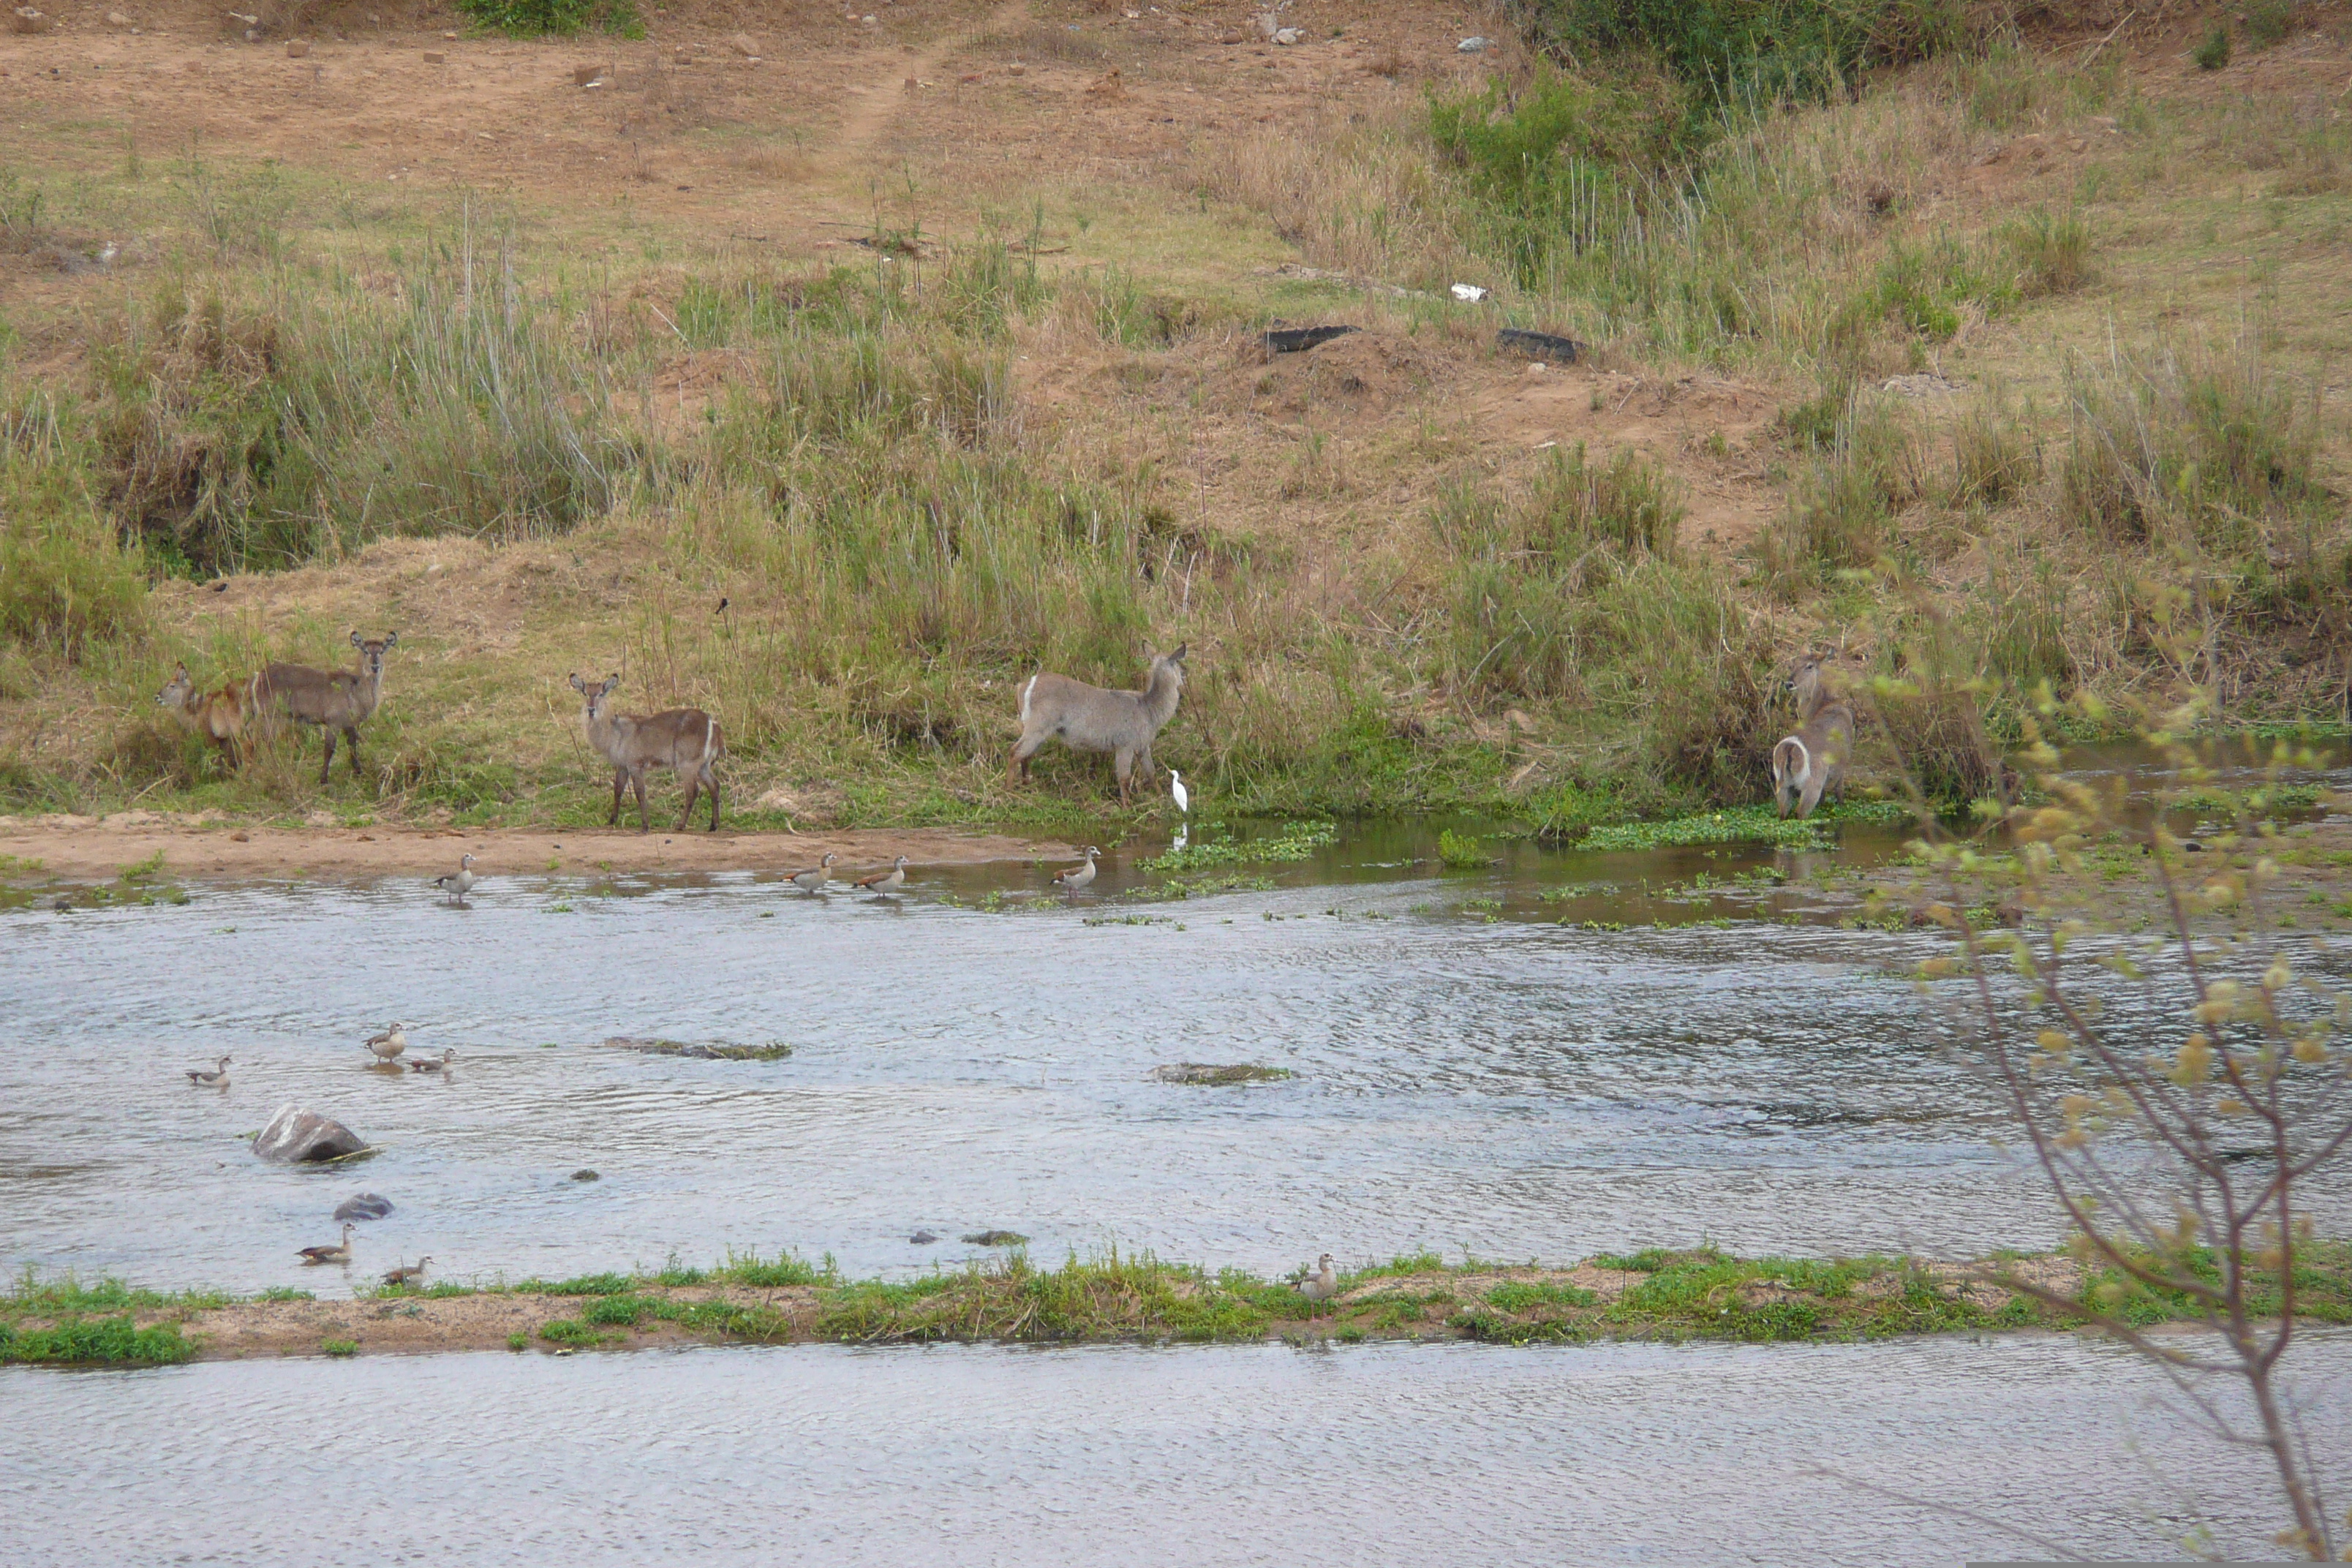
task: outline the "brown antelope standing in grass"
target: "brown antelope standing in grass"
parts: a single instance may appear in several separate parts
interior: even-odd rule
[[[231,765],[241,767],[245,760],[243,731],[247,721],[257,710],[258,677],[233,682],[210,694],[199,695],[184,664],[176,665],[173,679],[158,693],[158,704],[173,711],[181,722],[219,746]]]
[[[699,790],[709,791],[712,833],[719,825],[720,792],[714,768],[726,756],[720,725],[699,708],[682,708],[638,717],[614,712],[610,699],[621,679],[617,674],[593,687],[574,673],[570,682],[584,698],[583,721],[589,743],[614,766],[614,797],[608,826],[617,826],[625,788],[633,787],[640,813],[642,832],[650,830],[645,774],[653,768],[674,771],[685,785],[685,802],[674,832],[685,832]]]
[[[1122,805],[1129,801],[1134,772],[1139,768],[1147,783],[1157,775],[1150,755],[1151,741],[1175,713],[1180,703],[1187,647],[1181,644],[1174,651],[1153,658],[1143,689],[1134,691],[1104,689],[1057,674],[1037,672],[1021,688],[1019,701],[1022,733],[1012,752],[1008,782],[1027,782],[1033,755],[1049,740],[1058,739],[1074,751],[1110,752]]]
[[[1854,718],[1850,707],[1829,691],[1824,682],[1822,658],[1812,655],[1799,663],[1786,687],[1798,701],[1799,731],[1781,739],[1772,750],[1775,808],[1780,816],[1809,816],[1826,792],[1842,795],[1846,766],[1854,747]]]
[[[396,632],[387,632],[382,638],[364,638],[354,629],[349,638],[360,655],[354,670],[324,670],[304,665],[270,663],[253,684],[257,705],[276,704],[299,725],[320,727],[325,747],[319,783],[326,784],[339,731],[347,742],[353,778],[361,772],[358,727],[371,716],[380,702],[384,653],[397,643]]]

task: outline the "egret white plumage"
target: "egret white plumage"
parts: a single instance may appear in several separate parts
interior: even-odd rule
[[[1189,815],[1189,792],[1181,778],[1181,772],[1171,767],[1170,771],[1171,783],[1171,797],[1180,814]]]

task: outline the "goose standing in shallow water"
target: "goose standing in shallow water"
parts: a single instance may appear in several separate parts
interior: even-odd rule
[[[342,1240],[337,1245],[305,1247],[300,1249],[299,1255],[307,1265],[348,1264],[352,1257],[351,1240],[354,1226],[346,1221],[342,1227]]]
[[[433,1261],[429,1254],[420,1258],[419,1262],[414,1266],[402,1266],[383,1275],[383,1282],[388,1286],[404,1286],[421,1283],[427,1266]]]
[[[404,1052],[406,1045],[404,1024],[396,1022],[383,1033],[370,1037],[364,1044],[364,1048],[371,1052],[380,1063],[392,1064]]]
[[[1319,1258],[1316,1271],[1306,1276],[1297,1282],[1297,1288],[1308,1301],[1319,1303],[1330,1300],[1338,1291],[1338,1278],[1332,1255],[1323,1254]]]
[[[1082,865],[1066,868],[1055,874],[1053,881],[1066,890],[1075,890],[1089,885],[1097,877],[1097,859],[1101,851],[1096,847],[1088,847],[1085,852],[1086,859]]]
[[[462,903],[466,896],[479,879],[471,869],[476,858],[470,852],[462,856],[459,870],[436,879],[435,885],[442,889],[451,902]]]
[[[216,1060],[215,1068],[208,1071],[201,1069],[186,1069],[186,1076],[193,1085],[225,1089],[229,1086],[229,1076],[226,1070],[231,1062],[231,1058],[225,1055]]]
[[[897,858],[892,869],[861,879],[855,884],[858,889],[876,893],[890,892],[904,885],[908,857],[901,855]]]
[[[813,895],[821,895],[830,881],[830,868],[836,858],[835,854],[828,852],[823,858],[818,866],[795,871],[789,879],[792,884],[804,892]]]

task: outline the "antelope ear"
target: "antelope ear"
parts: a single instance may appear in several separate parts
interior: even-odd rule
[[[602,686],[602,692],[608,694],[616,689],[621,683],[621,677],[616,673],[608,677]]]
[[[573,689],[583,692],[586,690],[586,686],[578,674],[574,672],[569,676],[569,683]]]
[[[1188,648],[1188,644],[1181,642],[1177,648],[1166,656],[1170,662],[1181,664],[1186,659]]]
[[[397,632],[388,630],[383,639],[384,645],[387,648],[397,644]]]
[[[363,647],[363,642],[360,633],[355,628],[350,632],[350,644],[355,647]]]

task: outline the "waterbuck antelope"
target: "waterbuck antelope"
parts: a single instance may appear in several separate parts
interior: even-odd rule
[[[182,723],[219,746],[230,764],[241,767],[244,762],[243,731],[247,720],[257,710],[257,677],[232,682],[209,694],[199,694],[184,662],[176,666],[173,677],[158,693],[158,704],[173,711]]]
[[[1133,775],[1138,766],[1147,783],[1157,775],[1150,755],[1152,740],[1175,714],[1181,699],[1187,647],[1181,644],[1174,651],[1153,658],[1143,689],[1134,691],[1104,689],[1056,674],[1038,672],[1021,688],[1019,708],[1023,731],[1012,752],[1008,781],[1027,782],[1032,757],[1048,740],[1058,739],[1074,751],[1110,752],[1122,805],[1129,799]]]
[[[650,830],[645,774],[654,768],[674,771],[685,785],[685,802],[674,832],[685,832],[699,790],[708,790],[710,803],[710,831],[717,832],[720,820],[720,791],[714,768],[726,755],[719,722],[701,709],[682,708],[638,717],[614,712],[609,698],[621,681],[617,674],[593,687],[574,673],[570,682],[584,698],[583,721],[589,743],[614,766],[614,797],[608,826],[617,826],[625,788],[633,787],[640,812],[641,832]]]
[[[330,671],[291,663],[270,663],[253,684],[256,705],[278,704],[297,724],[320,728],[325,744],[320,783],[326,784],[339,731],[347,742],[352,775],[356,778],[361,771],[358,727],[373,713],[380,702],[384,653],[397,643],[396,632],[387,632],[380,638],[364,638],[354,629],[349,641],[360,653],[355,669]]]
[[[1842,794],[1846,765],[1853,749],[1854,720],[1851,707],[1829,692],[1824,682],[1822,660],[1816,655],[1799,662],[1786,689],[1796,698],[1801,728],[1776,743],[1772,755],[1775,806],[1779,816],[1809,816],[1826,792]]]

